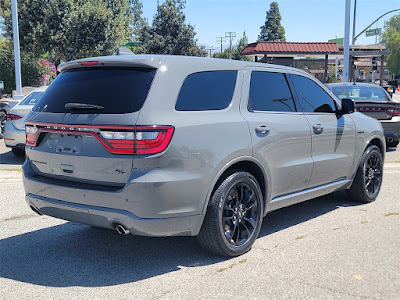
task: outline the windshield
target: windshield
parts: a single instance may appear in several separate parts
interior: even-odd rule
[[[386,94],[382,88],[378,86],[370,86],[354,85],[349,86],[331,86],[332,91],[338,99],[349,98],[353,99],[355,101],[390,101]]]
[[[32,110],[37,112],[70,113],[118,114],[135,112],[140,110],[146,98],[156,71],[155,69],[139,68],[92,68],[90,69],[81,69],[62,72],[50,85],[45,94]],[[69,109],[69,106],[77,106],[84,109]]]
[[[33,92],[23,99],[19,105],[28,105],[32,106],[36,104],[40,99],[44,93],[44,91],[40,92]]]

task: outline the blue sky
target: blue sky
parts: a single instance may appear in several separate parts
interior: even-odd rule
[[[261,0],[187,0],[184,12],[188,22],[195,26],[196,36],[198,43],[210,47],[219,48],[215,38],[229,31],[236,32],[239,38],[245,30],[250,42],[256,41],[261,27],[265,23],[266,13],[271,1]],[[292,42],[325,42],[329,39],[344,36],[344,24],[345,0],[278,0],[283,25],[286,31],[286,40]],[[400,0],[357,0],[356,35],[378,17],[386,12],[400,7]],[[143,6],[143,16],[151,22],[156,11],[157,0],[142,0]],[[356,42],[356,44],[375,44],[375,37],[365,37],[364,33]],[[395,14],[391,13],[379,20],[378,27],[383,27],[385,21]],[[351,20],[353,17],[353,10],[354,0],[352,0]],[[162,4],[163,0],[158,0]]]

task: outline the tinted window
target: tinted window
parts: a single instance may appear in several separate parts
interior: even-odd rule
[[[68,110],[68,112],[74,113],[86,113],[119,114],[133,112],[140,110],[146,98],[155,74],[155,69],[122,69],[105,69],[97,68],[95,69],[83,69],[65,72],[57,76],[33,110],[37,111],[61,113],[67,112],[65,108],[65,104],[70,103],[79,103],[99,105],[105,107],[101,110],[92,110],[84,109]]]
[[[342,85],[336,85],[331,87],[332,92],[340,99],[346,98],[350,98],[356,101],[390,101],[382,87],[375,86],[353,85],[348,86]]]
[[[36,104],[40,99],[44,93],[44,91],[42,92],[33,92],[30,94],[18,104],[21,105],[30,105],[32,106]]]
[[[215,110],[223,109],[228,107],[232,99],[237,77],[237,71],[210,71],[206,72],[200,72],[189,75],[185,80],[180,91],[175,108],[179,111],[192,111]]]
[[[252,72],[251,78],[248,109],[251,111],[296,111],[295,105],[292,96],[284,74],[279,73],[261,72]]]
[[[333,99],[316,83],[312,80],[308,78],[301,76],[296,75],[292,75],[293,82],[298,95],[299,101],[301,105],[304,112],[332,112],[336,110],[335,104]]]

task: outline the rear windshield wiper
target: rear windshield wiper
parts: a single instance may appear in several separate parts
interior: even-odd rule
[[[65,105],[65,109],[71,110],[74,109],[93,109],[100,110],[104,109],[104,107],[99,105],[92,104],[78,103],[66,103]]]

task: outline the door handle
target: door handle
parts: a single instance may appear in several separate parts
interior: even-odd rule
[[[266,133],[270,131],[271,130],[267,127],[263,125],[262,126],[256,127],[255,130],[256,132],[261,133]]]
[[[313,129],[315,134],[319,134],[323,132],[324,127],[322,126],[320,125],[322,124],[315,124],[317,125],[313,125]]]

